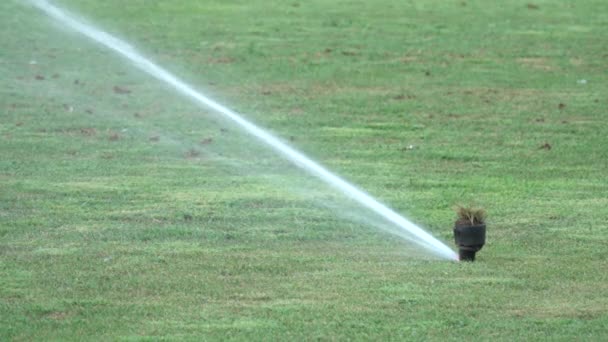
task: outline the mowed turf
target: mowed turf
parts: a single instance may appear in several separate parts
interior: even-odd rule
[[[608,2],[602,1],[317,1],[56,1],[111,33],[117,34],[209,95],[239,111],[404,214],[452,246],[453,205],[474,203],[488,210],[488,242],[471,264],[442,261],[402,240],[352,217],[369,215],[289,165],[218,116],[197,107],[118,57],[55,23],[22,1],[1,1],[0,106],[0,340],[464,340],[608,340],[608,150],[606,144]]]

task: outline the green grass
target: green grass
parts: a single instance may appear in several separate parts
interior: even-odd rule
[[[17,1],[1,1],[0,106],[0,340],[465,340],[608,340],[608,276],[606,271],[608,224],[607,76],[605,38],[608,34],[608,4],[604,1],[386,1],[57,1],[102,27],[134,43],[140,50],[217,99],[239,111],[387,203],[450,244],[455,204],[476,204],[488,210],[488,243],[470,265],[437,261],[403,241],[372,226],[343,219],[361,211],[261,147],[224,120],[194,106],[106,50],[60,27],[32,8]],[[115,86],[131,91],[127,95],[113,90]]]

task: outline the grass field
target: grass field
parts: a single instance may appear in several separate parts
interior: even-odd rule
[[[10,0],[0,2],[0,172],[0,340],[497,340],[608,340],[608,178],[607,71],[608,2],[602,1],[327,1],[173,1],[63,0],[55,2],[135,44],[138,49],[222,103],[226,103],[418,223],[451,246],[454,204],[478,204],[489,212],[487,244],[473,263],[444,262],[371,224],[346,218],[366,213],[274,155],[228,122],[195,106],[104,49],[51,21],[25,2]]]

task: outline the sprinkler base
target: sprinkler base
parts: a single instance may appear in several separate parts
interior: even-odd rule
[[[459,252],[459,261],[464,261],[471,262],[475,261],[475,257],[476,251],[466,250],[460,249]]]

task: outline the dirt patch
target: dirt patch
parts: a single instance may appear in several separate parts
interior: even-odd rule
[[[496,95],[500,93],[497,89],[487,88],[471,88],[463,90],[462,89],[462,94],[472,96],[483,96]]]
[[[298,89],[296,89],[293,85],[284,83],[278,83],[280,84],[276,84],[266,85],[257,90],[257,92],[265,96],[273,95],[273,94],[277,95],[286,94],[294,94],[298,93]]]
[[[108,136],[108,140],[111,141],[117,141],[121,139],[121,137],[119,133],[110,131]]]
[[[300,107],[295,107],[290,110],[290,114],[295,115],[303,114],[304,112],[304,110]]]
[[[101,158],[105,160],[110,160],[115,158],[113,157],[115,157],[113,153],[108,152],[104,152],[101,154]]]
[[[113,88],[113,92],[117,94],[130,94],[131,92],[131,90],[130,90],[125,87],[118,86],[114,86]]]
[[[402,63],[411,63],[419,61],[417,56],[402,56],[404,57],[400,57],[399,60]]]
[[[223,56],[225,57],[212,57],[207,59],[208,64],[230,64],[235,62],[235,60],[234,58]]]
[[[569,61],[571,65],[576,66],[580,66],[584,64],[584,60],[580,58],[571,58]]]
[[[47,313],[45,316],[45,318],[53,320],[63,320],[69,317],[70,316],[69,313],[65,312],[57,311],[52,311],[54,312]]]
[[[556,69],[555,68],[549,59],[542,57],[523,57],[516,59],[518,63],[527,67],[539,70],[547,71],[551,71]]]
[[[185,158],[188,159],[194,159],[200,157],[201,153],[201,152],[193,148],[191,149],[189,149],[185,154]]]
[[[97,134],[97,130],[94,128],[80,128],[80,133],[84,136],[94,136]]]
[[[496,103],[498,102],[503,103],[507,102],[514,106],[527,106],[530,102],[530,98],[536,98],[539,96],[544,96],[543,91],[536,89],[528,89],[524,88],[518,89],[504,89],[482,88],[467,88],[463,89],[460,89],[449,91],[445,95],[460,96],[469,96],[477,98],[485,103]]]
[[[526,317],[549,318],[572,318],[580,320],[592,320],[602,316],[605,311],[602,307],[598,307],[602,304],[592,305],[584,308],[576,307],[580,305],[555,305],[555,307],[548,306],[540,307],[510,310],[511,314],[517,317]]]
[[[399,95],[394,96],[393,99],[396,100],[400,101],[403,100],[411,100],[416,98],[416,96],[414,95],[399,94]]]

